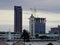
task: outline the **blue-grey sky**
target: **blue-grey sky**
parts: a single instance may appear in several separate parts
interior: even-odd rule
[[[14,24],[14,11],[13,11],[14,9],[14,5],[18,6],[22,6],[23,10],[23,28],[26,28],[27,30],[29,23],[29,19],[27,18],[29,18],[31,13],[30,8],[34,8],[32,9],[36,8],[36,13],[37,17],[42,17],[46,18],[47,22],[46,23],[47,28],[45,29],[50,30],[51,27],[58,26],[60,23],[60,0],[0,0],[0,25],[10,25]]]
[[[23,9],[36,8],[41,10],[42,11],[46,11],[58,13],[60,12],[60,0],[0,0],[0,9],[13,9],[13,6],[16,5],[20,5],[24,8]]]

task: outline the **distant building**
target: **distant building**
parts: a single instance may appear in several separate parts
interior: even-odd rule
[[[9,32],[0,32],[0,41],[1,39],[6,40],[20,40],[21,39],[21,35],[22,33]],[[39,34],[40,38],[42,36],[46,36],[50,38],[45,38],[47,41],[47,39],[52,40],[53,39],[54,40],[58,40],[59,38],[59,34]],[[43,40],[44,39],[38,38],[39,41],[39,39]],[[36,39],[36,38],[35,37],[35,39]]]
[[[16,39],[20,39],[21,35],[21,33],[9,32],[0,32],[0,39],[12,40]]]
[[[58,24],[58,27],[54,27],[50,29],[52,30],[48,32],[51,34],[59,34],[60,32],[60,26]]]
[[[14,6],[14,32],[20,33],[21,31],[22,33],[22,7],[20,6]]]
[[[45,26],[46,22],[45,24],[46,20],[45,18],[37,18],[33,16],[33,13],[29,19],[29,25],[30,35],[32,35],[32,36],[36,34],[45,34]]]

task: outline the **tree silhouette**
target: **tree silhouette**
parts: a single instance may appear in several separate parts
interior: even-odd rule
[[[27,32],[24,28],[21,38],[23,38],[24,42],[29,42],[30,41],[29,38],[30,37],[28,31]]]
[[[39,35],[37,34],[34,36],[37,38],[39,38]]]
[[[48,43],[47,45],[54,45],[52,43]]]

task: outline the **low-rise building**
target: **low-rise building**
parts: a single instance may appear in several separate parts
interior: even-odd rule
[[[60,32],[60,26],[58,24],[58,27],[54,27],[50,29],[52,30],[48,32],[51,34],[59,34]]]
[[[20,39],[21,35],[21,33],[9,32],[0,32],[0,39]]]

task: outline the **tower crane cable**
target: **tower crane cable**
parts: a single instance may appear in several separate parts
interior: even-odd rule
[[[32,13],[35,17],[37,16],[36,13],[37,9],[35,8],[30,8],[30,9]]]

